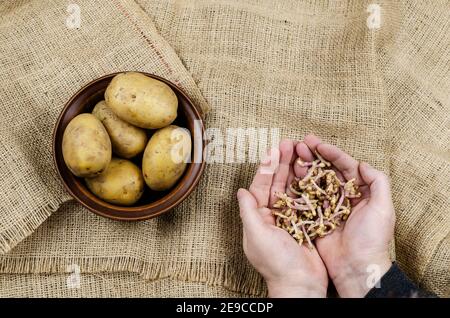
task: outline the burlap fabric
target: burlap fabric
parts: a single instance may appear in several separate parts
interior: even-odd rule
[[[214,286],[199,282],[194,282],[175,280],[169,278],[152,281],[143,280],[138,274],[123,272],[115,273],[86,273],[81,276],[79,288],[74,285],[68,285],[72,287],[67,289],[67,283],[68,275],[64,274],[0,274],[0,285],[2,288],[2,297],[44,297],[48,298],[53,297],[69,297],[73,298],[86,297],[157,297],[161,295],[168,297],[210,297],[255,297],[252,295],[247,295],[231,291],[222,286]]]
[[[106,6],[101,2],[77,2],[81,10],[81,26],[79,30],[66,27],[67,3],[34,1],[6,1],[1,4],[0,10],[1,50],[0,60],[1,95],[0,140],[1,160],[0,183],[2,187],[2,217],[0,225],[0,252],[6,253],[25,237],[32,233],[63,202],[70,198],[63,190],[53,167],[51,148],[53,126],[63,105],[80,87],[99,76],[119,70],[145,70],[166,77],[184,88],[203,110],[207,110],[207,105],[194,82],[171,47],[158,35],[151,20],[133,1],[112,1]]]
[[[217,128],[225,137],[226,128],[280,128],[282,137],[301,138],[306,132],[313,132],[343,148],[360,160],[367,161],[391,174],[397,215],[396,241],[397,261],[417,283],[441,295],[449,295],[449,197],[450,181],[449,146],[450,64],[449,4],[445,1],[378,1],[382,9],[381,29],[371,29],[366,25],[368,1],[137,1],[114,0],[109,2],[75,1],[81,8],[82,23],[80,30],[70,30],[65,25],[67,2],[26,1],[0,4],[0,123],[2,214],[0,218],[0,285],[0,295],[71,296],[64,279],[68,264],[78,264],[86,281],[75,296],[152,295],[169,296],[200,295],[231,295],[222,288],[245,295],[265,295],[265,287],[261,278],[246,261],[241,248],[241,228],[235,197],[236,189],[249,184],[256,166],[251,163],[210,163],[196,191],[175,210],[154,220],[136,223],[121,223],[97,217],[69,200],[56,175],[51,158],[51,131],[63,104],[81,85],[101,75],[119,70],[132,69],[156,73],[180,84],[203,110],[210,108],[206,126]],[[139,285],[134,294],[127,282]],[[109,284],[119,287],[110,293]],[[167,278],[159,282],[143,281]]]

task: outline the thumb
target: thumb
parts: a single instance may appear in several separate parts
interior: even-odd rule
[[[239,204],[240,210],[240,214],[244,227],[252,227],[257,224],[261,223],[261,220],[258,214],[257,207],[257,202],[254,196],[247,190],[240,188],[237,193],[237,197]]]
[[[368,164],[366,163],[360,163],[359,168],[360,174],[364,182],[369,186],[370,192],[370,202],[379,204],[381,203],[390,202],[391,198],[391,195],[389,179],[382,171],[377,170]]]

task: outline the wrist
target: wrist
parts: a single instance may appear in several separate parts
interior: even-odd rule
[[[296,282],[292,281],[288,282],[266,280],[268,289],[268,296],[271,298],[322,298],[326,297],[327,290],[327,286],[323,286],[318,283],[314,284],[314,282],[309,283],[303,282]]]
[[[354,258],[342,263],[337,270],[333,270],[338,274],[331,278],[340,297],[347,298],[347,297],[354,298],[363,297],[379,282],[382,277],[389,269],[392,265],[388,253],[380,253],[382,254]]]

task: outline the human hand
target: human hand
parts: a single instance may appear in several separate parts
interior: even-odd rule
[[[240,188],[237,194],[240,208],[240,213],[243,224],[243,247],[248,260],[265,279],[268,287],[270,297],[326,297],[328,278],[326,269],[319,255],[315,249],[311,250],[304,245],[300,245],[285,231],[275,226],[275,220],[268,206],[272,206],[276,202],[275,192],[285,192],[288,183],[294,178],[294,174],[292,165],[296,158],[293,141],[285,140],[280,144],[279,151],[275,150],[270,157],[271,162],[265,160],[258,170],[248,191]],[[269,170],[268,165],[273,165],[274,161],[280,162],[275,172]]]
[[[313,153],[316,151],[326,160],[333,164],[339,178],[349,180],[355,177],[355,184],[359,186],[362,197],[350,200],[353,207],[352,212],[346,222],[339,227],[329,235],[316,239],[315,243],[319,253],[326,266],[328,273],[341,297],[364,297],[372,286],[368,283],[369,271],[378,271],[379,279],[388,271],[391,266],[389,255],[389,243],[394,237],[395,214],[392,201],[388,177],[384,173],[373,168],[365,163],[360,163],[350,156],[335,146],[322,143],[318,137],[309,134],[304,140],[296,145],[296,152],[302,161],[310,161],[314,160]],[[297,177],[303,177],[308,169],[294,164],[294,172]]]

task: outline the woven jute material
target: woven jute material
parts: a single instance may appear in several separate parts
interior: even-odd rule
[[[252,295],[247,295],[231,291],[222,286],[214,286],[199,282],[193,282],[170,279],[169,278],[152,281],[144,280],[137,274],[124,272],[119,272],[115,273],[85,273],[75,280],[71,280],[71,276],[67,274],[17,274],[13,275],[7,274],[0,274],[0,286],[2,286],[1,297],[24,297],[28,298],[43,297],[49,298],[62,297],[78,298],[95,297],[112,297],[116,298],[129,297],[218,297],[234,298],[235,297],[252,297]]]
[[[69,196],[63,190],[53,167],[51,147],[53,126],[64,104],[79,88],[102,75],[123,70],[144,70],[167,78],[186,90],[200,108],[207,112],[207,105],[194,82],[171,47],[156,31],[150,19],[134,2],[114,0],[107,7],[100,2],[84,1],[77,2],[80,9],[81,25],[79,29],[68,28],[66,22],[69,17],[66,3],[56,3],[41,1],[3,2],[0,7],[1,52],[0,59],[1,97],[0,136],[1,158],[0,183],[2,187],[2,210],[0,226],[0,252],[6,253],[25,237],[32,233],[52,212],[56,211],[61,203],[68,200]]]
[[[242,252],[241,227],[235,193],[239,187],[248,187],[255,170],[255,162],[229,163],[224,159],[209,163],[197,189],[175,210],[152,220],[135,223],[122,223],[95,216],[70,199],[58,179],[51,157],[51,133],[57,117],[64,104],[79,87],[102,75],[122,70],[140,70],[160,75],[180,85],[206,114],[206,127],[216,128],[215,140],[229,137],[228,128],[279,129],[279,136],[300,139],[309,131],[341,147],[359,160],[368,162],[391,175],[397,218],[395,247],[397,262],[420,285],[441,295],[448,295],[450,250],[448,237],[450,230],[449,204],[450,172],[449,150],[450,66],[450,8],[447,1],[378,1],[381,12],[380,26],[368,24],[370,1],[259,1],[255,0],[145,1],[113,0],[106,5],[99,1],[76,1],[82,11],[80,29],[69,29],[65,24],[67,4],[49,1],[23,1],[0,4],[0,175],[2,211],[0,217],[0,282],[11,290],[0,289],[0,295],[60,296],[121,295],[137,296],[151,294],[163,296],[205,295],[265,295],[266,288],[262,279],[247,262]],[[83,291],[67,290],[65,274],[73,263],[79,267],[88,287]],[[109,288],[112,283],[119,290],[113,295]],[[238,133],[237,142],[244,142],[246,136]],[[251,143],[246,155],[257,151]]]

